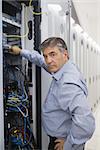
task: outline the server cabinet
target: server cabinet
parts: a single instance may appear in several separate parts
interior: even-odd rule
[[[3,9],[0,9],[0,17],[2,18],[0,22],[0,31],[2,36],[0,38],[1,46],[0,57],[1,65],[0,69],[1,73],[0,84],[1,89],[0,93],[1,101],[1,107],[0,111],[1,119],[0,123],[2,139],[0,137],[0,149],[10,150],[21,149],[25,150],[30,149],[41,149],[41,113],[40,115],[41,109],[41,86],[40,77],[41,71],[36,66],[31,64],[32,63],[25,59],[20,56],[15,56],[9,53],[9,45],[16,45],[21,48],[31,50],[38,49],[40,42],[38,35],[41,39],[39,27],[40,20],[40,16],[38,17],[34,15],[33,11],[40,11],[40,2],[36,1],[18,1],[14,0],[8,1],[9,0],[4,0],[0,2],[0,7]],[[34,10],[32,9],[34,5]]]

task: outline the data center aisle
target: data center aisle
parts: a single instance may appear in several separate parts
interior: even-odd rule
[[[96,123],[96,128],[92,138],[90,138],[92,139],[88,141],[90,142],[87,142],[85,149],[86,150],[100,150],[100,104],[99,104],[94,113],[94,115]]]

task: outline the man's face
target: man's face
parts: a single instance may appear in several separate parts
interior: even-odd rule
[[[63,52],[62,52],[57,48],[59,47],[54,46],[56,47],[50,48],[52,47],[47,47],[45,50],[44,48],[43,55],[45,59],[45,61],[48,67],[48,71],[51,72],[57,72],[66,62],[68,60],[67,55],[68,55],[66,50]]]

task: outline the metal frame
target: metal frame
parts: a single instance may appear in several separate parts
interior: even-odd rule
[[[0,19],[0,138],[1,136],[0,141],[0,149],[4,150],[4,110],[3,107],[4,109],[3,104],[3,60],[2,45],[2,19]],[[0,18],[2,18],[2,1],[0,1]]]
[[[37,140],[36,138],[37,142],[37,149],[42,149],[42,132],[41,117],[41,68],[37,66],[36,67],[36,132]],[[34,15],[34,49],[38,51],[39,51],[39,46],[41,42],[41,31],[40,27],[41,23],[41,15]],[[41,12],[40,1],[38,0],[35,2],[33,2],[34,10],[36,12]]]

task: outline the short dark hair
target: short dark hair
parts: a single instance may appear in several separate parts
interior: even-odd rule
[[[66,43],[65,42],[62,38],[58,37],[51,37],[42,42],[40,46],[40,50],[45,51],[43,50],[47,48],[48,47],[52,47],[50,48],[57,46],[62,53],[64,50],[68,50],[67,47]]]

